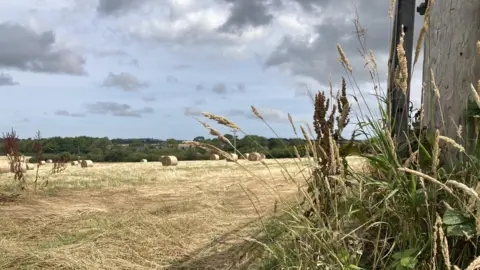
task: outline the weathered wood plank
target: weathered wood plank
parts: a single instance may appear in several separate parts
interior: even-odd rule
[[[470,149],[474,139],[472,129],[466,125],[466,108],[468,101],[471,97],[470,83],[476,84],[480,77],[480,58],[476,53],[476,43],[480,38],[480,0],[436,0],[432,7],[429,25],[429,30],[425,37],[423,75],[423,81],[424,89],[422,99],[424,106],[424,124],[430,132],[438,128],[442,135],[448,136]],[[440,94],[440,98],[436,99],[430,75],[432,69]],[[463,138],[457,137],[457,129],[460,124],[463,128]],[[455,158],[451,153],[449,159]]]

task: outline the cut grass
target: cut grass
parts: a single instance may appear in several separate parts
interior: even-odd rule
[[[162,167],[160,163],[141,163],[97,164],[92,168],[69,167],[66,171],[49,176],[47,187],[41,182],[36,195],[30,191],[16,202],[0,205],[0,269],[73,269],[115,269],[196,268],[225,269],[229,264],[238,266],[243,262],[249,262],[253,257],[243,256],[245,249],[256,244],[245,240],[255,234],[260,225],[259,216],[267,217],[273,213],[275,203],[280,209],[282,200],[295,202],[299,190],[296,184],[285,180],[277,161],[267,160],[268,168],[258,162],[239,161],[264,182],[257,180],[235,163],[219,162],[181,162],[177,168]],[[0,175],[0,193],[11,189],[13,182],[10,174]],[[299,177],[300,169],[289,159],[279,161],[290,173]],[[42,181],[46,180],[51,164],[40,168]],[[26,182],[31,183],[34,176],[28,174]]]

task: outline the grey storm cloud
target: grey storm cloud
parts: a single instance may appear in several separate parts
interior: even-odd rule
[[[148,87],[150,85],[146,82],[141,80],[135,76],[129,73],[123,72],[117,74],[110,72],[107,77],[103,80],[102,86],[107,87],[119,88],[125,91],[138,91],[139,89]]]
[[[4,73],[0,73],[0,86],[9,86],[18,85],[19,83],[15,81],[14,80],[11,75]]]
[[[266,1],[262,0],[226,0],[224,1],[232,3],[231,11],[230,15],[227,20],[220,28],[221,31],[238,31],[246,27],[251,26],[255,27],[269,24],[272,20],[273,16],[270,12],[268,7]]]
[[[86,75],[84,67],[86,61],[83,57],[68,49],[58,49],[54,48],[55,41],[55,35],[53,31],[47,31],[38,33],[21,25],[13,23],[0,23],[0,68],[9,68],[25,71],[48,73],[60,73],[74,75]]]
[[[359,83],[370,82],[370,75],[364,70],[365,59],[359,52],[360,44],[355,32],[355,27],[353,22],[354,14],[344,7],[353,7],[351,2],[346,0],[337,0],[334,6],[332,1],[322,1],[324,6],[336,14],[335,18],[328,18],[314,27],[317,37],[312,43],[307,39],[297,38],[293,36],[285,36],[283,40],[264,62],[265,68],[278,67],[288,70],[291,74],[309,77],[324,85],[328,85],[328,74],[330,73],[335,83],[340,82],[340,77],[345,75],[345,70],[338,60],[337,42],[341,45],[354,71],[354,76]],[[389,1],[358,1],[357,8],[360,24],[364,29],[361,38],[366,44],[367,49],[372,50],[377,57],[387,57],[389,52],[391,29],[388,15]],[[378,72],[381,80],[386,79],[387,63],[384,61],[378,64]],[[423,20],[417,13],[416,20],[416,28],[422,25]],[[307,6],[312,1],[297,1]],[[353,20],[344,20],[350,16]]]
[[[133,110],[130,105],[126,104],[122,104],[114,102],[98,102],[86,105],[87,111],[90,114],[110,115],[114,116],[125,117],[142,117],[143,113],[144,114],[154,113],[154,109],[150,107],[144,107],[143,109],[139,109]]]
[[[99,0],[98,3],[96,10],[97,8],[97,13],[104,16],[115,15],[120,15],[126,13],[131,10],[134,10],[139,8],[146,3],[153,0]]]
[[[85,114],[79,113],[71,113],[65,110],[57,110],[54,114],[58,116],[62,116],[75,117],[85,117]]]

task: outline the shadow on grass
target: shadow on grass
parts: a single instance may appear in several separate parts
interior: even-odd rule
[[[171,263],[167,270],[180,269],[249,269],[255,263],[259,261],[265,248],[259,243],[242,239],[246,237],[256,239],[261,243],[265,243],[271,241],[269,237],[270,233],[265,233],[265,230],[259,227],[254,230],[248,230],[259,220],[253,220],[237,228],[222,235],[208,244],[192,252],[181,259]],[[230,241],[235,241],[235,243],[227,243]]]

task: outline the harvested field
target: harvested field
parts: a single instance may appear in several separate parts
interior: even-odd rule
[[[248,263],[249,257],[239,258],[240,250],[253,243],[242,240],[259,228],[259,216],[271,214],[280,195],[287,201],[295,201],[298,190],[296,185],[285,180],[281,173],[282,168],[273,160],[266,160],[268,170],[261,163],[242,160],[238,163],[203,161],[188,162],[182,161],[175,167],[162,167],[161,162],[139,163],[95,163],[95,167],[68,166],[65,171],[50,175],[53,163],[41,166],[37,194],[32,193],[35,170],[27,173],[29,195],[22,195],[14,201],[0,204],[0,269],[156,269],[160,268],[181,269],[226,269],[233,264]],[[0,174],[0,193],[11,193],[14,187],[12,174]],[[279,160],[299,182],[304,182],[300,170],[293,159]],[[247,170],[256,176],[250,175]]]

